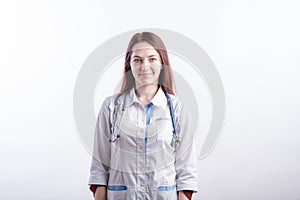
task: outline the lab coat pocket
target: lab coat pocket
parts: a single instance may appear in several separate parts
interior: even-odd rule
[[[167,132],[158,133],[156,140],[159,142],[166,142],[170,144],[171,144],[172,140],[173,132],[171,131],[165,131]]]
[[[156,120],[156,124],[159,128],[158,129],[156,141],[171,143],[173,134],[173,129],[171,120],[168,118],[164,119],[159,118],[157,119]]]
[[[176,185],[173,185],[169,186],[159,186],[157,189],[157,200],[168,200],[172,199],[173,200],[177,199],[177,196]]]
[[[110,200],[122,200],[126,199],[127,189],[127,187],[122,185],[115,185],[111,186],[108,186],[107,191],[107,199]]]

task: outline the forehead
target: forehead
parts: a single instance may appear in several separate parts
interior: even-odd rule
[[[141,56],[146,55],[144,56],[149,55],[157,55],[157,56],[159,55],[157,51],[155,50],[153,46],[146,42],[142,42],[135,44],[132,49],[132,56],[138,55]]]

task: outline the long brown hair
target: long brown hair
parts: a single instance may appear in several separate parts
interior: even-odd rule
[[[136,33],[131,39],[128,45],[125,57],[124,73],[123,75],[122,84],[120,92],[122,94],[130,90],[135,86],[135,82],[131,69],[130,63],[132,52],[133,46],[138,43],[142,42],[146,42],[150,44],[157,51],[160,56],[162,63],[162,68],[159,77],[158,83],[164,91],[174,95],[174,86],[175,88],[173,75],[170,64],[166,48],[163,42],[160,37],[153,33],[149,32],[144,32],[140,33]]]

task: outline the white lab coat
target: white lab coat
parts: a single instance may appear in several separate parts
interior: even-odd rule
[[[107,200],[128,199],[135,199],[168,200],[177,199],[177,191],[186,190],[190,190],[197,191],[197,161],[193,142],[195,138],[192,131],[188,130],[188,115],[184,111],[183,107],[176,96],[170,95],[173,103],[177,134],[181,142],[175,147],[171,145],[173,130],[167,99],[161,88],[150,102],[154,105],[147,111],[137,99],[134,89],[131,89],[127,95],[121,95],[115,108],[117,116],[113,121],[111,117],[111,111],[116,95],[106,98],[100,110],[97,121],[94,138],[93,156],[90,171],[89,184],[102,185],[107,185]],[[122,109],[125,102],[123,116]],[[148,118],[148,126],[146,121]]]

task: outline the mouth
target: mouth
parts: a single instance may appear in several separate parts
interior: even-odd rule
[[[152,73],[142,73],[144,74],[140,74],[140,76],[149,76],[154,74]]]

